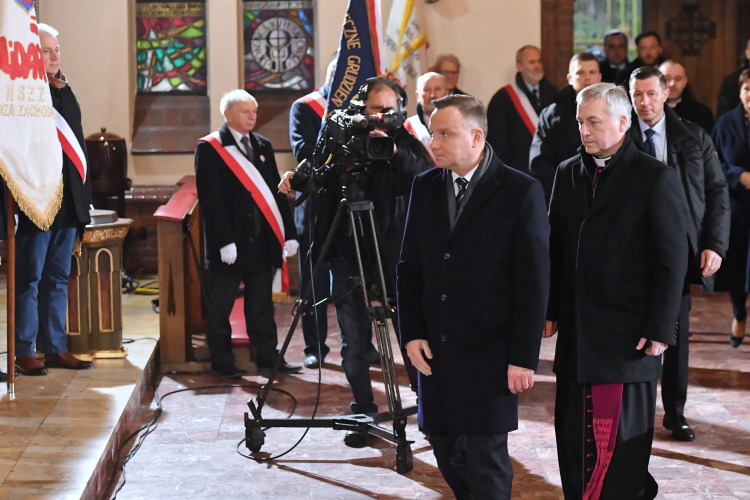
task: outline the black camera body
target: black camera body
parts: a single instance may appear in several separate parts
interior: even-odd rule
[[[394,141],[389,137],[370,137],[370,132],[375,129],[391,130],[402,126],[405,121],[406,114],[399,102],[399,109],[373,115],[365,115],[365,103],[359,100],[352,100],[349,109],[334,111],[327,121],[327,129],[331,142],[334,156],[339,152],[352,154],[362,160],[387,160],[393,157]]]

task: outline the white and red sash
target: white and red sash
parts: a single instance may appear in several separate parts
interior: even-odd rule
[[[518,86],[516,82],[513,82],[505,87],[513,103],[515,108],[532,136],[535,134],[538,121],[538,116],[527,96]]]
[[[65,155],[72,161],[79,173],[83,183],[86,181],[87,169],[87,161],[79,142],[70,126],[65,119],[57,110],[53,108],[55,125],[56,125],[58,138]]]
[[[321,95],[317,89],[312,92],[302,97],[301,100],[313,109],[318,115],[322,119],[326,113],[327,105],[327,99]]]
[[[289,280],[286,259],[283,255],[285,240],[285,233],[283,221],[276,201],[273,194],[259,171],[234,145],[224,146],[221,141],[219,132],[216,131],[198,140],[207,142],[218,152],[222,159],[246,189],[250,192],[253,199],[256,203],[276,236],[282,249],[282,269],[278,270],[274,285],[274,293],[288,294]]]
[[[405,121],[404,128],[408,131],[421,142],[432,158],[432,155],[430,147],[432,136],[428,128],[423,124],[418,115],[413,115]]]

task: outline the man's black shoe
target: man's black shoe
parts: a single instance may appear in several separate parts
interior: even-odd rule
[[[380,355],[372,343],[369,344],[367,355],[368,361],[370,365],[375,366],[381,366],[381,360]]]
[[[695,441],[695,434],[692,428],[687,423],[684,417],[680,418],[675,418],[671,416],[665,415],[663,422],[663,425],[667,430],[671,430],[674,438],[680,441]]]
[[[308,369],[318,369],[321,365],[321,364],[318,359],[318,357],[314,354],[309,354],[305,359],[303,363],[304,367]]]
[[[212,369],[211,374],[218,378],[227,379],[236,379],[241,378],[242,374],[247,373],[245,370],[240,370],[235,366],[231,366],[220,369]]]
[[[368,438],[368,433],[364,432],[356,431],[349,431],[345,434],[344,441],[345,445],[355,448],[360,448],[366,446]]]
[[[292,365],[286,362],[283,362],[280,367],[278,373],[293,374],[301,372],[302,367],[296,365]],[[261,375],[270,375],[273,370],[273,366],[258,366],[257,373]]]

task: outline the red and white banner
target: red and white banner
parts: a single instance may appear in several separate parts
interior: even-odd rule
[[[312,92],[302,97],[301,100],[313,109],[318,115],[322,119],[326,113],[327,105],[327,99],[322,96],[317,89]]]
[[[404,128],[407,130],[422,143],[425,148],[432,158],[432,156],[430,145],[432,140],[432,135],[428,129],[421,121],[418,115],[414,115],[407,119],[404,124]]]
[[[86,180],[87,168],[87,160],[78,140],[73,131],[63,116],[53,108],[55,124],[56,125],[58,138],[63,151],[74,164],[84,184]]]
[[[277,204],[273,194],[258,170],[234,145],[223,146],[218,131],[216,131],[198,140],[208,142],[218,153],[230,169],[252,196],[277,238],[282,250],[283,268],[277,271],[273,290],[274,294],[288,294],[289,280],[286,259],[283,255],[285,240],[285,233],[283,221]]]
[[[0,98],[0,173],[20,208],[39,228],[45,230],[50,227],[61,205],[63,189],[61,172],[63,157],[56,126],[49,87],[43,63],[33,0],[0,0],[0,94],[4,99]]]
[[[513,103],[516,110],[524,122],[531,135],[534,136],[536,131],[536,127],[538,122],[538,116],[530,101],[524,92],[513,82],[505,87]]]

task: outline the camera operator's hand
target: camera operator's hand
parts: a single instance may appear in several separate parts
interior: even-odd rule
[[[371,131],[369,135],[373,137],[388,137],[387,133],[379,129],[375,129]],[[396,144],[394,142],[394,155],[398,153],[398,148]]]
[[[508,365],[508,386],[511,393],[516,394],[523,392],[523,390],[533,388],[534,380],[533,382],[534,371],[530,369],[525,368],[512,365]]]
[[[290,182],[291,178],[296,174],[292,171],[287,171],[283,176],[278,186],[279,191],[284,194],[289,194],[292,190]]]
[[[420,339],[411,341],[406,344],[406,350],[408,356],[415,368],[424,375],[428,376],[432,374],[431,368],[422,355],[422,351],[424,351],[424,356],[428,359],[432,359],[433,357],[427,341],[422,339]]]

